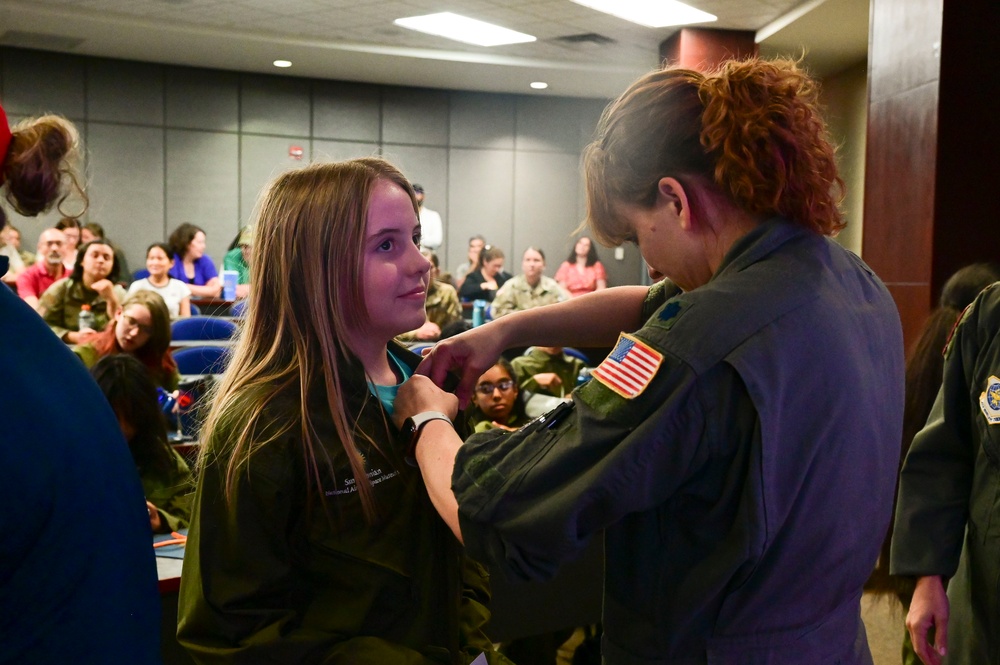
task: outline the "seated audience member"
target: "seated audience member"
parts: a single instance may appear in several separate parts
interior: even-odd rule
[[[115,283],[118,277],[118,269],[112,248],[101,239],[82,246],[78,254],[76,263],[70,276],[54,283],[41,296],[38,309],[43,318],[56,335],[69,344],[79,344],[81,332],[79,328],[79,316],[83,305],[89,305],[94,318],[94,328],[101,331],[117,310],[126,293],[123,287]]]
[[[223,270],[235,270],[238,274],[236,294],[237,300],[247,297],[249,291],[250,279],[249,265],[253,244],[253,227],[249,225],[241,230],[230,246],[224,257],[223,264]]]
[[[82,231],[80,223],[76,218],[70,217],[64,217],[54,226],[63,232],[64,236],[63,257],[63,264],[68,270],[72,270],[76,263],[78,248],[81,243],[81,237]]]
[[[524,355],[514,358],[512,365],[516,373],[520,389],[525,391],[550,395],[557,397],[566,397],[573,391],[581,371],[586,365],[583,361],[565,354],[562,347],[533,346]]]
[[[97,239],[103,239],[113,248],[116,260],[119,267],[119,283],[127,287],[131,279],[131,274],[125,253],[109,238],[101,224],[94,222],[89,222],[82,225],[80,229],[80,241],[82,245]]]
[[[556,303],[568,299],[568,293],[553,279],[544,275],[545,261],[544,253],[539,249],[530,246],[523,254],[522,263],[522,274],[512,277],[499,288],[493,301],[493,319],[515,311],[524,310],[543,305]]]
[[[17,277],[17,294],[33,308],[37,308],[42,294],[56,281],[68,277],[71,273],[63,264],[63,256],[64,236],[63,232],[55,228],[44,230],[39,237],[37,247],[37,261]]]
[[[170,271],[170,275],[188,285],[194,298],[216,298],[221,294],[222,284],[212,259],[205,254],[206,234],[201,228],[189,223],[183,223],[171,233],[168,243],[173,253],[174,264]]]
[[[189,526],[194,485],[192,475],[186,462],[168,443],[165,418],[158,401],[157,391],[141,362],[129,355],[113,355],[102,358],[91,370],[91,374],[112,407],[136,465],[145,495],[152,531],[156,533],[167,533]]]
[[[484,237],[480,235],[474,235],[469,239],[468,248],[467,261],[455,268],[452,274],[452,281],[456,289],[460,289],[467,274],[476,269],[479,259],[479,255],[486,243]]]
[[[598,259],[595,246],[589,236],[580,237],[566,260],[560,266],[555,277],[556,281],[574,297],[606,288],[607,284],[607,277],[604,267]]]
[[[191,316],[190,300],[191,296],[191,290],[186,284],[171,276],[169,272],[174,263],[169,246],[163,243],[154,243],[147,248],[146,259],[146,268],[149,273],[148,277],[137,280],[129,286],[128,293],[130,295],[142,290],[155,292],[161,296],[167,307],[171,319]]]
[[[476,270],[467,274],[459,291],[460,298],[465,301],[485,300],[492,301],[496,295],[498,289],[509,279],[509,275],[503,272],[504,260],[504,252],[496,246],[486,245],[480,254],[480,259]]]
[[[450,285],[439,281],[439,260],[435,253],[426,249],[421,249],[421,254],[428,258],[431,264],[425,306],[427,320],[423,326],[398,337],[401,341],[435,341],[441,338],[442,332],[448,325],[461,320],[462,316],[461,305],[456,290]]]
[[[170,319],[163,299],[154,291],[139,291],[126,297],[112,319],[102,331],[81,336],[81,341],[73,350],[89,369],[101,359],[109,355],[126,354],[136,357],[146,369],[155,384],[169,391],[175,390],[179,382],[179,374],[169,350],[171,339]]]
[[[418,213],[421,226],[421,248],[432,251],[437,249],[443,243],[443,223],[439,213],[424,206],[425,196],[425,190],[422,185],[414,183],[412,186],[415,193],[418,206]]]
[[[9,285],[14,285],[18,276],[23,273],[27,266],[25,265],[21,256],[17,248],[7,242],[8,235],[7,228],[7,217],[5,212],[0,207],[0,256],[6,257],[7,270],[2,277],[2,281]]]
[[[17,251],[21,260],[25,266],[30,266],[34,264],[37,258],[35,254],[22,249],[21,244],[22,238],[20,230],[8,221],[3,228],[3,239],[4,244],[11,246]]]
[[[504,358],[500,358],[495,365],[479,377],[474,390],[474,396],[468,416],[470,428],[476,432],[482,432],[497,428],[514,430],[529,422],[511,363]]]

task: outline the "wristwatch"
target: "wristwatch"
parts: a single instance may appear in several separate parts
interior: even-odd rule
[[[416,466],[415,450],[420,434],[424,426],[429,422],[435,420],[443,420],[453,425],[451,419],[444,413],[437,411],[424,411],[406,419],[403,424],[402,432],[408,437],[408,443],[406,449],[404,458],[406,462],[412,465]]]

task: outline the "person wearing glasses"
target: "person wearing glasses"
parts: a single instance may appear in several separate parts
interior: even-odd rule
[[[138,359],[146,369],[154,384],[170,392],[177,388],[180,376],[169,350],[171,339],[170,319],[166,304],[161,296],[153,291],[142,290],[129,295],[117,310],[113,318],[101,332],[92,332],[83,336],[81,343],[72,349],[88,368],[92,368],[102,358],[117,354],[129,354]]]
[[[481,376],[475,387],[473,406],[467,416],[472,430],[482,432],[497,428],[508,430],[514,430],[527,423],[528,419],[525,413],[525,406],[515,379],[516,375],[510,362],[501,357],[497,363]]]

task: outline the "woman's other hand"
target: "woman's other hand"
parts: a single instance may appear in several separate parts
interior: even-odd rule
[[[532,379],[542,388],[547,390],[551,390],[555,388],[559,388],[562,384],[560,377],[555,372],[547,372],[533,375]]]
[[[114,284],[110,279],[105,278],[96,281],[91,284],[91,289],[96,292],[106,301],[115,299],[114,288]]]
[[[454,393],[463,407],[468,404],[480,376],[492,367],[506,346],[501,333],[500,321],[487,324],[453,337],[440,341],[435,345],[417,368],[417,373],[427,376],[438,386],[444,386],[449,372],[456,371],[460,373],[460,382]]]
[[[402,427],[404,421],[408,418],[425,411],[438,411],[445,414],[454,421],[458,412],[458,400],[456,396],[439,388],[426,376],[414,375],[399,388],[393,407],[393,419],[397,427]]]

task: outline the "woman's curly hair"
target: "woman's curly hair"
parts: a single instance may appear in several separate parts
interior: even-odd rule
[[[78,217],[84,213],[89,202],[80,181],[76,164],[79,158],[79,135],[74,125],[64,118],[54,115],[47,115],[22,121],[11,128],[12,138],[6,158],[3,162],[3,174],[6,186],[6,198],[17,212],[26,216],[35,216],[49,210],[54,204],[63,216]],[[71,214],[62,209],[62,205],[73,192],[77,194],[83,201],[81,209]]]
[[[614,245],[630,238],[631,230],[615,211],[617,204],[653,205],[661,177],[711,182],[739,207],[754,215],[782,215],[820,234],[834,235],[845,226],[838,207],[845,186],[837,171],[834,149],[819,110],[817,85],[792,60],[728,61],[709,74],[678,68],[658,70],[643,76],[605,110],[598,125],[597,137],[583,155],[588,191],[588,221],[601,242]]]

